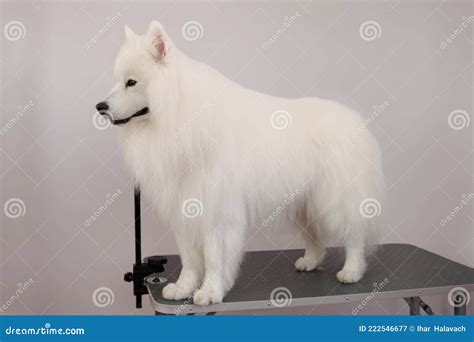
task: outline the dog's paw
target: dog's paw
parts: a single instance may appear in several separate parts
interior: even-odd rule
[[[300,271],[310,271],[314,270],[317,266],[317,265],[316,261],[307,259],[308,258],[300,257],[295,263],[295,267]]]
[[[162,292],[163,298],[167,299],[168,300],[181,300],[187,298],[191,295],[192,291],[189,291],[181,287],[175,283],[171,283],[169,284],[163,288]]]
[[[319,264],[317,260],[312,260],[304,257],[300,257],[295,263],[295,266],[297,270],[302,271],[311,271],[315,269],[319,266]]]
[[[205,288],[201,288],[194,292],[193,298],[194,304],[199,305],[205,305],[216,304],[221,303],[223,299],[223,295],[218,293],[217,291]]]
[[[339,282],[344,283],[353,283],[357,282],[362,278],[364,273],[362,271],[354,269],[347,268],[343,268],[342,270],[338,272],[336,276]]]

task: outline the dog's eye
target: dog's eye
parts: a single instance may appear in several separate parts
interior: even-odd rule
[[[135,85],[136,85],[137,81],[133,80],[134,79],[130,79],[128,81],[127,79],[126,85],[126,89],[127,87],[131,87]]]

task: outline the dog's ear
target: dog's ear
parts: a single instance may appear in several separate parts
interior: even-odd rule
[[[124,29],[126,38],[129,40],[135,38],[137,35],[126,25]]]
[[[152,21],[149,26],[147,35],[150,40],[150,44],[151,52],[154,58],[158,61],[160,61],[164,59],[168,52],[170,47],[170,41],[168,37],[161,24],[156,21]]]

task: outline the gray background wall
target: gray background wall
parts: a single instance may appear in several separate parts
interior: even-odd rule
[[[179,48],[193,57],[214,66],[230,78],[255,90],[286,97],[318,96],[336,99],[359,110],[382,145],[389,199],[382,209],[383,243],[396,242],[411,243],[473,267],[474,262],[472,182],[473,178],[472,117],[473,71],[473,9],[470,1],[359,1],[269,2],[79,1],[1,1],[1,101],[0,166],[1,206],[8,204],[0,214],[0,304],[7,304],[6,314],[150,314],[149,305],[143,311],[135,311],[130,284],[122,282],[122,274],[129,270],[133,259],[132,189],[130,176],[124,170],[119,143],[114,128],[99,129],[103,123],[94,121],[94,106],[112,86],[112,64],[123,37],[123,26],[127,24],[142,34],[152,19],[160,20]],[[158,226],[155,216],[145,202],[144,233],[144,255],[177,252],[172,234],[167,227]],[[272,233],[263,231],[252,240],[250,249],[283,249],[303,246],[286,231]],[[406,304],[401,300],[371,301],[359,314],[406,314]],[[278,312],[324,314],[351,314],[352,304]],[[107,287],[113,292],[114,300],[103,308],[94,304],[93,293],[99,287]],[[182,34],[183,25],[190,21],[198,21],[203,28],[195,41]],[[446,296],[426,298],[439,313],[451,313]],[[359,28],[367,21],[375,21],[375,37],[362,35]],[[464,195],[468,199],[445,226],[440,221],[461,205]],[[18,286],[23,287],[31,283],[21,295],[16,296]],[[100,210],[95,222],[86,221]],[[373,114],[374,110],[385,103],[384,107]],[[285,20],[289,25],[281,30]]]

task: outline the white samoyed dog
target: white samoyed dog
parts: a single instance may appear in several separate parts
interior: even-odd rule
[[[365,213],[364,205],[381,198],[384,186],[379,146],[357,113],[341,104],[326,99],[314,98],[286,99],[263,94],[236,84],[211,67],[188,57],[177,48],[160,23],[151,22],[147,34],[140,36],[125,27],[126,40],[116,58],[114,74],[116,83],[109,95],[95,107],[118,126],[122,137],[126,162],[145,196],[151,201],[160,218],[173,228],[182,263],[182,270],[177,281],[164,287],[163,295],[165,299],[180,300],[192,296],[195,304],[204,305],[220,303],[234,284],[252,228],[259,229],[287,220],[300,228],[305,244],[305,254],[294,263],[299,271],[313,271],[323,262],[326,246],[337,244],[345,247],[345,263],[336,276],[341,283],[359,282],[366,269],[365,257],[376,236],[376,228],[370,214]]]

